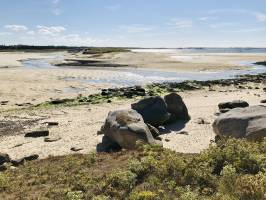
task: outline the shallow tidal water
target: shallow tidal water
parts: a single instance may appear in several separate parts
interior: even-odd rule
[[[257,61],[242,61],[240,64],[244,65],[249,67],[249,69],[241,70],[229,70],[214,72],[205,71],[197,72],[170,72],[158,70],[143,69],[129,68],[102,68],[90,67],[86,70],[103,70],[107,72],[111,72],[108,76],[89,78],[85,79],[76,77],[66,77],[65,80],[75,81],[79,81],[84,83],[93,84],[108,84],[115,87],[139,85],[143,85],[151,83],[170,82],[181,82],[187,80],[196,80],[201,81],[221,79],[229,79],[239,75],[248,74],[253,74],[266,73],[266,67],[258,65],[252,64]],[[40,59],[31,59],[23,61],[22,62],[25,68],[32,69],[57,69],[59,68],[50,64],[53,61],[63,60],[62,54],[57,54],[50,58]],[[150,52],[154,52],[156,50],[150,50]],[[202,52],[202,49],[197,50]],[[189,50],[194,52],[196,50]],[[143,49],[138,51],[144,51]],[[164,50],[158,50],[159,52]],[[172,49],[167,51],[173,51]],[[67,68],[64,70],[68,70]]]

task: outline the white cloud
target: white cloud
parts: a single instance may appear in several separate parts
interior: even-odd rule
[[[166,24],[176,29],[191,28],[193,26],[193,22],[192,20],[184,19],[171,19],[169,23]]]
[[[29,30],[28,29],[26,26],[22,25],[5,25],[4,27],[9,30],[13,32],[21,32]]]
[[[150,31],[154,29],[155,28],[154,26],[146,25],[136,24],[132,24],[134,25],[125,25],[119,26],[119,29],[126,32],[131,33],[141,33]]]
[[[112,5],[106,6],[106,9],[112,11],[116,11],[120,9],[121,7],[121,5],[119,4],[114,4],[116,5]]]
[[[44,35],[54,36],[58,35],[63,32],[66,31],[66,28],[62,26],[43,26],[39,25],[37,26],[38,32],[39,34]]]

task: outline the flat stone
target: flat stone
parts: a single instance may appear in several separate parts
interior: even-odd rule
[[[48,137],[49,138],[44,138],[44,142],[55,142],[61,140],[61,138],[59,137],[52,138]]]
[[[49,130],[37,130],[39,131],[34,131],[26,133],[25,136],[26,137],[33,137],[31,138],[44,137],[49,136]]]
[[[229,109],[240,108],[244,108],[249,106],[249,105],[246,101],[240,100],[234,100],[236,101],[228,102],[224,102],[219,104],[218,106],[220,110],[225,109]]]
[[[73,147],[69,150],[76,152],[83,150],[83,148]]]
[[[40,156],[36,154],[32,154],[34,155],[26,156],[25,155],[24,160],[29,161],[37,160],[39,157]]]

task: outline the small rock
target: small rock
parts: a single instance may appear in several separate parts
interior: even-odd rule
[[[0,104],[2,105],[6,105],[9,101],[1,101]]]
[[[22,159],[11,160],[12,165],[15,166],[23,165],[25,161],[24,158],[20,158]]]
[[[44,138],[44,142],[55,142],[61,140],[61,138],[59,137],[52,138],[48,137],[49,138]]]
[[[31,137],[35,138],[40,137],[44,137],[49,136],[49,131],[47,130],[38,130],[40,131],[35,131],[29,132],[25,134],[25,137]]]
[[[2,165],[7,162],[10,162],[10,158],[8,154],[0,153],[0,165]]]
[[[201,124],[211,124],[205,120],[206,119],[200,118],[199,118],[196,123]]]
[[[167,142],[171,142],[169,141],[171,140],[166,138],[165,141]]]
[[[0,165],[0,172],[8,170],[6,169],[8,168],[4,165]]]
[[[60,104],[66,103],[67,102],[71,100],[68,99],[54,99],[56,100],[51,100],[51,102],[50,103],[55,105]]]
[[[83,150],[83,148],[73,147],[69,150],[76,152]]]
[[[190,134],[186,131],[181,131],[179,132],[178,133],[178,134],[187,135],[188,135]]]
[[[24,160],[29,161],[37,160],[39,157],[40,156],[36,154],[32,154],[34,155],[27,156],[23,158]]]
[[[249,106],[249,105],[246,101],[240,100],[234,100],[236,101],[228,102],[224,102],[219,104],[218,106],[220,110],[223,109],[229,109],[240,108],[244,108]]]
[[[266,98],[265,100],[261,100],[260,103],[266,103]]]
[[[60,124],[57,122],[46,122],[43,124],[47,124],[49,126],[58,126]]]

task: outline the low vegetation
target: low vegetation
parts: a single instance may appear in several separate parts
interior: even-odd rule
[[[259,143],[252,143],[244,140],[231,139],[220,141],[216,144],[211,145],[207,150],[199,154],[181,154],[156,146],[139,146],[138,151],[124,151],[116,153],[105,154],[71,155],[60,157],[51,157],[44,160],[29,162],[22,166],[16,169],[10,169],[0,174],[0,199],[67,199],[71,200],[86,199],[102,200],[113,199],[144,200],[168,199],[197,200],[203,199],[208,200],[262,200],[266,198],[266,140]]]

